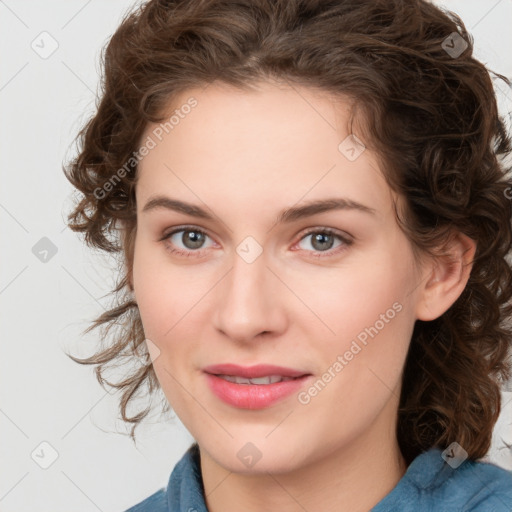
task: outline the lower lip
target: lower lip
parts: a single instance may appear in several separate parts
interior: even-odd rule
[[[215,395],[225,402],[233,406],[244,409],[260,409],[268,407],[277,402],[298,391],[304,384],[310,375],[305,376],[291,380],[265,385],[232,383],[212,374],[206,374],[208,385]]]

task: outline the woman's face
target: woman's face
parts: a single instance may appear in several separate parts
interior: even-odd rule
[[[133,285],[156,374],[170,404],[202,449],[225,468],[236,472],[291,471],[340,450],[352,453],[386,446],[395,441],[395,426],[402,372],[416,316],[417,288],[422,278],[414,265],[412,248],[395,221],[392,194],[371,151],[347,138],[348,104],[340,100],[336,103],[311,89],[261,83],[259,92],[244,92],[214,83],[204,89],[189,90],[173,103],[172,119],[167,125],[149,124],[141,140],[148,152],[139,165],[139,179],[136,191],[138,220],[133,263]],[[226,363],[242,366],[277,365],[307,376],[280,384],[233,384],[211,374],[237,375],[238,370],[208,368]],[[282,376],[286,371],[264,369],[262,374]],[[304,207],[331,199],[327,207]]]

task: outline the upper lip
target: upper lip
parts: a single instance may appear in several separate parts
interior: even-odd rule
[[[248,378],[255,378],[276,375],[286,377],[299,377],[310,374],[300,370],[273,365],[261,364],[248,367],[241,366],[234,364],[228,363],[226,364],[221,364],[208,366],[203,369],[206,373],[217,375],[221,375],[238,376]]]

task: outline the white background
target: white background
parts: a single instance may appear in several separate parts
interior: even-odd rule
[[[81,338],[82,331],[108,304],[106,296],[114,282],[110,260],[92,252],[64,225],[73,192],[60,167],[74,154],[72,143],[80,127],[94,111],[99,74],[99,52],[115,30],[123,14],[135,4],[126,0],[0,1],[0,40],[2,55],[0,62],[0,234],[1,253],[0,276],[1,343],[0,374],[0,512],[123,511],[167,484],[171,470],[193,440],[178,419],[170,420],[154,415],[137,430],[138,442],[135,448],[117,414],[117,398],[104,391],[95,380],[92,368],[74,363],[64,354],[90,355],[96,333]],[[460,15],[475,38],[476,55],[492,69],[512,78],[511,38],[512,0],[437,1]],[[512,470],[512,453],[499,439],[512,443],[512,392],[506,392],[489,459]],[[58,42],[57,50],[44,60],[30,47],[45,30]],[[31,251],[43,236],[51,240],[58,252],[44,264]],[[53,449],[39,443],[48,442],[59,455],[51,466],[44,470],[34,461],[48,462]],[[500,88],[500,106],[510,111],[511,92]]]

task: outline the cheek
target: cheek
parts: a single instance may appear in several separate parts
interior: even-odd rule
[[[309,276],[295,277],[294,290],[314,315],[306,314],[303,327],[307,329],[307,322],[318,331],[319,328],[327,339],[335,340],[351,338],[377,323],[377,328],[381,331],[384,325],[401,324],[407,304],[413,298],[410,293],[414,279],[412,267],[408,267],[407,261],[402,260],[400,266],[396,264],[392,254],[387,256],[382,252],[380,258],[369,258],[357,264],[321,272],[316,271]]]
[[[187,290],[182,282],[183,278],[179,272],[175,271],[163,261],[160,248],[156,249],[148,244],[137,240],[135,246],[133,268],[133,283],[136,298],[146,337],[150,339],[164,339],[165,334],[173,327],[182,312],[183,306],[186,301],[186,294]]]
[[[355,292],[346,312],[347,325],[338,324],[341,334],[341,343],[337,348],[337,354],[341,353],[346,364],[344,378],[354,384],[355,390],[352,398],[356,401],[379,401],[379,397],[384,400],[388,393],[399,385],[415,322],[412,288],[414,273],[411,266],[409,272],[395,267],[392,261],[383,262],[383,270],[379,272],[369,272],[365,279],[367,293]]]
[[[155,285],[157,281],[158,269],[154,266],[148,264],[144,253],[136,244],[134,253],[133,274],[133,285],[139,311],[144,328],[145,334],[147,338],[153,339],[156,333],[155,328],[158,323],[156,319],[162,319],[163,306],[160,295],[160,291]]]
[[[150,340],[147,347],[156,357],[152,355],[153,369],[168,402],[181,411],[186,400],[182,388],[176,383],[183,380],[180,372],[182,364],[174,364],[188,359],[195,344],[191,342],[191,335],[185,331],[190,327],[188,321],[192,304],[197,301],[199,291],[195,291],[188,281],[184,272],[166,262],[162,251],[148,245],[136,244],[134,253],[133,274],[133,283],[137,302],[146,340]]]
[[[361,400],[384,400],[388,392],[398,384],[407,353],[415,321],[413,302],[414,298],[413,289],[416,276],[411,259],[405,248],[400,254],[382,249],[378,250],[379,257],[370,257],[364,262],[322,277],[314,281],[316,286],[303,287],[302,292],[308,299],[308,303],[322,321],[302,322],[302,328],[310,339],[319,339],[319,325],[323,334],[315,350],[323,364],[321,369],[336,374],[336,383],[330,390],[337,396],[338,390],[343,390],[342,395],[347,402],[356,403]]]

